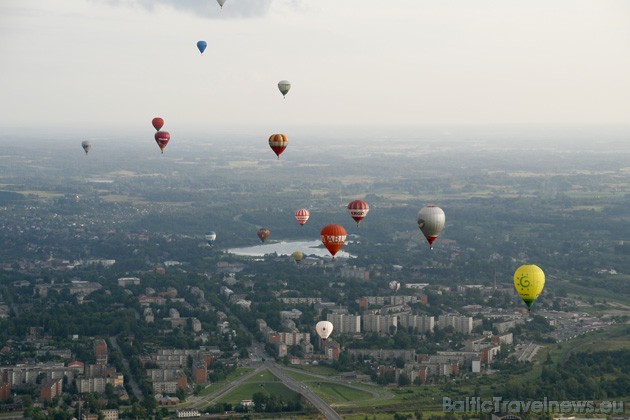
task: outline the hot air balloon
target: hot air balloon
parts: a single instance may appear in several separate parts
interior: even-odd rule
[[[208,245],[211,246],[213,246],[216,239],[216,233],[213,231],[208,231],[205,235],[205,240],[206,240]]]
[[[349,203],[347,207],[348,211],[351,216],[356,222],[359,227],[360,222],[364,219],[369,211],[369,207],[368,203],[362,200],[356,200]]]
[[[300,209],[295,212],[295,217],[298,223],[302,226],[307,222],[310,216],[310,212],[306,209]]]
[[[529,310],[531,310],[531,306],[543,290],[545,283],[545,276],[543,271],[537,265],[522,265],[514,272],[514,284],[517,291],[526,304]]]
[[[331,334],[333,330],[333,325],[331,322],[327,321],[319,321],[316,325],[316,329],[317,333],[321,339],[325,341]]]
[[[155,141],[157,142],[162,154],[164,149],[167,145],[170,139],[170,133],[165,131],[159,131],[154,135]]]
[[[199,40],[196,45],[202,55],[205,50],[207,46],[207,42],[202,40]]]
[[[87,155],[91,147],[91,143],[88,141],[82,141],[81,145],[84,150],[86,155]]]
[[[226,0],[217,0],[217,1],[221,8],[221,10],[224,4],[225,4]]]
[[[292,253],[292,257],[293,257],[296,263],[298,263],[302,260],[304,256],[303,252],[299,251],[296,251]]]
[[[269,238],[270,234],[270,230],[267,228],[260,228],[257,233],[258,236],[263,243]]]
[[[288,139],[286,135],[282,134],[272,134],[269,138],[269,145],[272,149],[279,159],[280,153],[281,155],[288,145]]]
[[[442,209],[434,205],[429,205],[422,208],[419,212],[417,218],[417,222],[420,229],[426,238],[431,249],[433,249],[433,244],[444,227],[445,221],[445,215]]]
[[[158,131],[162,128],[164,124],[164,120],[163,119],[159,117],[156,117],[152,119],[152,124],[154,128]]]
[[[285,80],[281,80],[278,84],[278,88],[283,95],[283,97],[286,97],[286,95],[289,91],[291,87],[291,83],[289,81]]]
[[[342,248],[345,242],[347,235],[346,230],[340,225],[335,224],[331,224],[326,226],[322,229],[320,233],[321,241],[331,254],[333,258],[338,251]]]
[[[400,289],[400,284],[399,282],[394,280],[395,281],[390,281],[389,284],[390,289],[396,292]]]

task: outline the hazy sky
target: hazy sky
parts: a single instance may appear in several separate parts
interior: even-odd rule
[[[284,124],[457,124],[461,123],[610,124],[628,123],[630,114],[630,3],[626,0],[334,0],[227,0],[222,11],[214,0],[0,0],[0,127],[96,127],[100,130],[146,128],[153,116],[163,116],[168,126],[195,128],[218,126],[263,125],[280,129]],[[280,79],[289,79],[293,86],[285,101],[275,86]],[[206,40],[209,46],[202,57],[196,49],[197,40]]]

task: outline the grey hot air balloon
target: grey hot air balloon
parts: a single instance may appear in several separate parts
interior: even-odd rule
[[[281,80],[278,84],[278,88],[283,95],[283,97],[286,97],[286,95],[289,91],[291,87],[291,83],[289,81],[285,80]]]
[[[445,213],[440,207],[433,205],[429,205],[421,208],[417,217],[417,222],[420,229],[426,238],[431,249],[433,249],[433,244],[442,230],[445,224]]]
[[[82,141],[81,145],[84,150],[86,155],[87,155],[91,147],[91,143],[88,141]]]
[[[226,0],[217,0],[217,1],[221,8],[221,10],[224,4],[225,4]]]

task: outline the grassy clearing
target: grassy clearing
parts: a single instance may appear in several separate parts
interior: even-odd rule
[[[335,403],[367,400],[372,398],[372,394],[368,392],[346,386],[341,384],[327,382],[323,382],[318,386],[311,386],[311,389],[321,397],[325,401],[330,404]]]
[[[319,381],[322,379],[315,376],[306,373],[296,372],[297,371],[286,370],[285,372],[290,376],[295,379],[299,381],[306,382],[312,382]]]
[[[578,296],[584,300],[591,297],[597,301],[605,301],[614,302],[627,305],[628,303],[628,295],[626,294],[616,292],[613,287],[611,290],[599,288],[591,288],[573,283],[568,280],[560,280],[563,286],[570,295]],[[626,275],[617,275],[610,279],[612,283],[617,282],[630,281],[630,276]]]
[[[279,382],[280,380],[270,372],[268,370],[264,370],[259,373],[258,373],[247,380],[246,383],[260,383]]]
[[[627,325],[619,325],[614,327],[580,336],[568,342],[560,343],[554,345],[549,348],[548,352],[551,352],[551,359],[555,362],[563,362],[568,359],[571,353],[586,352],[613,351],[623,349],[630,349],[630,336]],[[542,359],[542,361],[546,357],[546,353]]]
[[[231,373],[227,376],[225,380],[213,383],[207,386],[200,392],[199,396],[204,396],[209,394],[225,386],[226,383],[230,383],[237,379],[241,376],[253,370],[252,368],[237,368],[237,370]]]
[[[295,399],[298,393],[296,393],[280,383],[271,383],[263,383],[257,384],[251,383],[247,383],[237,388],[220,399],[220,403],[228,402],[227,403],[237,404],[241,402],[239,401],[252,399],[253,393],[262,392],[269,395],[273,394],[282,396],[285,401],[291,401]]]

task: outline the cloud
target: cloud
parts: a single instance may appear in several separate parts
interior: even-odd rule
[[[98,3],[104,3],[116,6],[123,6],[140,7],[150,11],[163,7],[167,7],[201,17],[210,19],[217,18],[252,18],[264,16],[268,13],[273,0],[226,0],[222,10],[216,0],[91,0]]]

